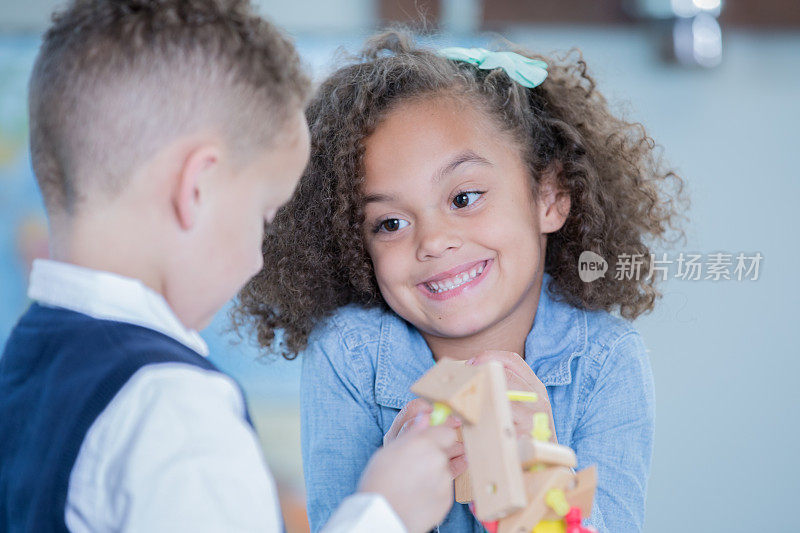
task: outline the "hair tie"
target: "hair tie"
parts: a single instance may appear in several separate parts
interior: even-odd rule
[[[472,48],[450,47],[437,50],[438,54],[450,60],[466,62],[484,70],[503,69],[510,78],[525,87],[533,88],[541,84],[547,77],[547,65],[544,61],[528,58],[517,53],[508,51],[494,52],[481,48]]]

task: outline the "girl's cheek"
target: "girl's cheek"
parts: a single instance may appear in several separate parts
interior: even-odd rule
[[[485,218],[479,226],[480,230],[492,238],[502,241],[516,242],[520,239],[529,240],[536,232],[535,223],[518,211],[509,209],[504,212],[496,212]]]
[[[381,249],[372,255],[375,274],[379,286],[384,287],[390,290],[396,284],[401,281],[402,273],[408,269],[404,266],[406,262],[394,252],[398,250],[389,247]]]

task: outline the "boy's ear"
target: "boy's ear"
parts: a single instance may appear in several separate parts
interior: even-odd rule
[[[539,213],[540,231],[547,234],[556,232],[563,226],[569,214],[571,206],[570,193],[559,186],[559,174],[563,168],[560,163],[556,163],[544,173],[538,185],[538,198],[537,198]]]
[[[216,147],[205,145],[191,150],[188,154],[179,170],[173,200],[173,204],[177,218],[182,229],[189,230],[194,226],[197,211],[203,200],[201,193],[201,187],[204,183],[204,178],[208,176],[219,160],[219,152]]]

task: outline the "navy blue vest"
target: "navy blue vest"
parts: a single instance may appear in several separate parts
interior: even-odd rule
[[[33,304],[17,324],[7,342],[0,363],[0,531],[5,533],[66,531],[65,508],[70,474],[87,431],[95,420],[134,373],[145,365],[169,362],[185,363],[209,370],[218,370],[207,359],[170,337],[146,328],[119,322],[95,319],[77,312]]]

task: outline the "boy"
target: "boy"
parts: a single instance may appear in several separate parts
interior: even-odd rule
[[[208,348],[196,333],[262,264],[263,225],[289,197],[309,155],[308,134],[303,112],[308,84],[292,45],[273,27],[253,14],[245,0],[76,0],[55,19],[45,37],[30,80],[31,158],[49,218],[52,260],[35,263],[29,293],[34,302],[8,339],[0,365],[0,531],[279,531],[281,524],[273,481],[261,457],[240,389],[204,358]],[[452,428],[419,428],[376,454],[361,481],[360,492],[345,502],[328,525],[329,531],[425,531],[443,518],[452,501],[446,450],[456,443]]]

